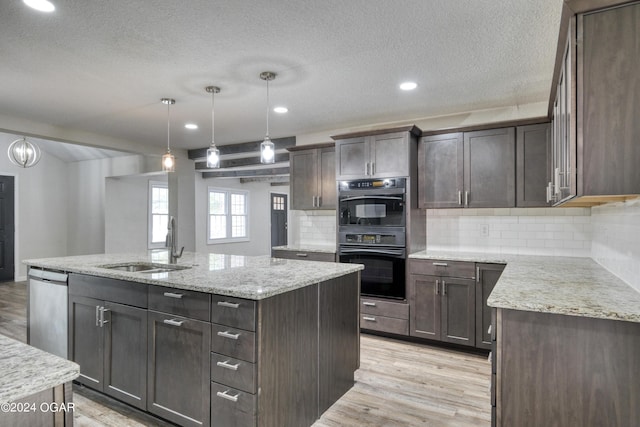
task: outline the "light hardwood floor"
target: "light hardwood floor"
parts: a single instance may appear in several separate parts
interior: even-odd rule
[[[490,365],[485,356],[465,353],[460,351],[363,334],[361,338],[361,368],[355,373],[356,384],[315,423],[312,427],[397,427],[430,426],[481,427],[490,425]],[[118,402],[84,388],[74,388],[74,400],[77,408],[74,414],[75,425],[83,427],[111,426],[115,427],[164,426],[169,425]],[[26,341],[26,287],[23,283],[0,283],[0,333],[22,341]]]

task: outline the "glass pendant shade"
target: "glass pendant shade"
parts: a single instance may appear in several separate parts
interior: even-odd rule
[[[211,147],[207,149],[206,159],[208,168],[219,168],[220,166],[220,154],[219,149],[217,149],[213,143]]]
[[[261,144],[260,148],[261,154],[260,160],[262,164],[273,164],[275,161],[275,148],[273,143],[267,135]]]
[[[14,164],[20,167],[25,168],[31,167],[37,164],[41,158],[41,152],[38,146],[26,140],[26,137],[13,141],[8,148],[8,156],[10,161]]]
[[[163,155],[162,160],[162,171],[165,172],[175,172],[175,157],[169,150],[167,153]]]
[[[162,160],[161,164],[163,172],[175,172],[175,168],[176,162],[175,156],[171,153],[170,146],[170,106],[175,104],[175,100],[170,98],[162,98],[161,101],[163,104],[167,105],[167,152],[162,156]]]

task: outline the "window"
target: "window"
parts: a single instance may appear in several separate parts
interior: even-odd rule
[[[228,190],[216,188],[209,188],[208,195],[209,216],[208,227],[208,243],[210,244],[237,241],[245,241],[249,240],[248,220],[248,192],[239,190]]]
[[[164,182],[149,181],[149,219],[148,246],[150,249],[164,247],[166,240],[167,230],[169,215],[168,185]]]

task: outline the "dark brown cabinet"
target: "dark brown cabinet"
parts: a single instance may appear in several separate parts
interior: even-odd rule
[[[300,149],[305,146],[290,148],[291,178],[290,185],[291,209],[304,210],[336,209],[336,182],[335,178],[336,168],[335,152],[334,143],[329,144],[323,144],[317,148]]]
[[[315,261],[332,262],[336,262],[336,253],[322,252],[309,251],[301,250],[277,249],[272,249],[272,257],[276,258],[300,260]]]
[[[419,183],[419,208],[441,208],[464,207],[478,208],[487,207],[515,207],[515,130],[511,127],[497,129],[438,135],[425,136],[420,140],[418,169]]]
[[[366,297],[360,298],[360,328],[366,330],[390,333],[398,335],[409,335],[409,304],[405,302],[384,300]]]
[[[539,207],[550,206],[551,196],[548,190],[548,183],[550,175],[549,161],[551,152],[550,123],[537,124],[517,127],[516,132],[516,207]]]
[[[474,346],[476,339],[475,325],[476,321],[476,285],[474,275],[474,263],[465,263],[445,261],[419,260],[410,260],[409,264],[410,320],[410,336],[426,338],[470,346]]]
[[[412,161],[415,157],[416,145],[416,136],[419,132],[416,127],[398,128],[368,133],[341,135],[332,137],[336,142],[336,180],[347,180],[363,178],[385,178],[410,176],[412,169]]]
[[[126,282],[103,279],[95,289],[88,288],[84,278],[76,275],[70,275],[69,316],[69,350],[70,359],[79,364],[81,374],[77,381],[141,409],[146,409],[147,375],[146,369],[147,357],[147,309],[109,301],[110,298],[121,300],[132,298],[128,302],[143,305],[144,301],[136,295],[136,285]],[[102,296],[103,300],[83,295]],[[131,293],[125,288],[131,286]]]
[[[487,300],[506,265],[502,264],[476,263],[476,347],[487,349],[491,349],[492,344],[490,331],[491,319],[491,309],[487,304]]]

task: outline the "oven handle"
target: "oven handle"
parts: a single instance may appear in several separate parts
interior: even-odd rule
[[[375,199],[392,200],[403,201],[404,197],[392,196],[372,196],[368,195],[370,196],[354,196],[350,197],[340,198],[340,202],[349,201],[354,201],[368,199]]]
[[[363,248],[340,248],[340,255],[357,254],[374,254],[396,256],[394,257],[404,258],[405,250],[403,249],[393,249]]]

